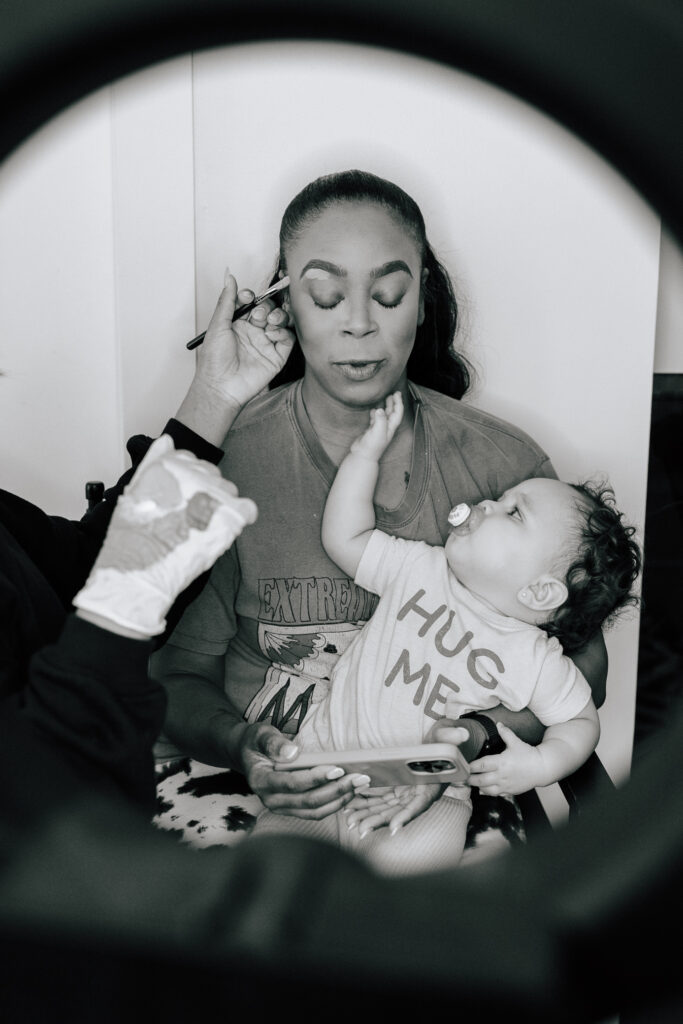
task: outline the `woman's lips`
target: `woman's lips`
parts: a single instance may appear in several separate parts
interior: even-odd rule
[[[340,362],[334,364],[347,379],[358,381],[363,381],[372,378],[379,370],[383,364],[383,360],[367,361],[362,362],[358,361]]]

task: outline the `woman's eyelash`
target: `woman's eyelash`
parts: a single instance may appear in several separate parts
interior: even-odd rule
[[[334,309],[342,301],[341,297],[330,303],[323,303],[317,300],[312,295],[312,301],[317,308],[328,310]],[[391,309],[398,307],[403,300],[403,296],[400,296],[396,301],[390,302],[383,301],[378,297],[373,297],[378,304],[384,308]]]
[[[508,515],[513,516],[520,516],[519,510],[517,506],[514,506],[508,513]]]

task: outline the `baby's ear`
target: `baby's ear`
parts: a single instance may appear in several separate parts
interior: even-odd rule
[[[517,595],[518,602],[533,611],[550,612],[560,607],[567,600],[568,591],[565,583],[553,576],[547,574],[540,577],[520,590]]]

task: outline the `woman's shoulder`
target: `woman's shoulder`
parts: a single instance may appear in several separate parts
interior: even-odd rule
[[[298,382],[293,382],[281,386],[271,391],[265,392],[252,399],[241,411],[233,423],[222,447],[225,449],[227,442],[232,443],[246,437],[251,441],[255,433],[262,434],[269,434],[281,428],[281,423],[291,418],[292,400],[293,394]]]
[[[428,388],[410,383],[411,387],[418,398],[422,409],[432,429],[456,439],[467,438],[470,442],[477,438],[484,444],[488,443],[509,448],[523,447],[531,451],[541,460],[548,458],[547,453],[525,430],[500,417],[477,408],[469,403],[448,396]]]

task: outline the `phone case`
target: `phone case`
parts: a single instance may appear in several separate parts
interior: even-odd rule
[[[466,783],[469,775],[468,765],[457,746],[449,743],[433,743],[410,746],[374,749],[318,752],[304,752],[292,761],[275,762],[276,770],[297,770],[326,765],[342,767],[347,774],[354,773],[368,774],[372,786],[456,784]]]

